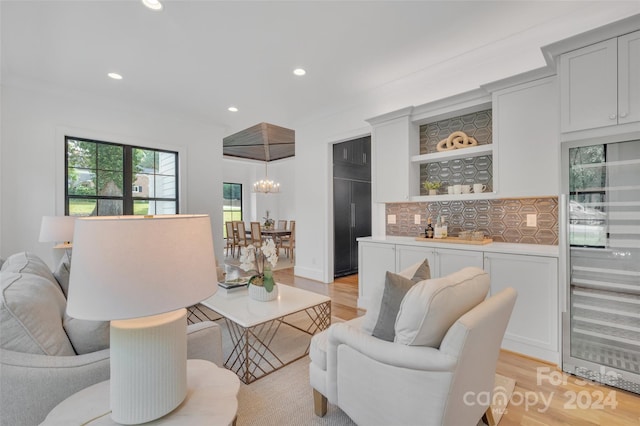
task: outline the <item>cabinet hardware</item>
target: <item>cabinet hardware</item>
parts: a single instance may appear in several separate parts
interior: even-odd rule
[[[616,114],[611,114],[609,117],[610,120],[615,120],[616,118]]]
[[[355,227],[356,225],[356,207],[355,203],[351,203],[351,227]]]
[[[623,118],[627,117],[628,113],[626,112],[622,113],[621,112],[620,117]]]

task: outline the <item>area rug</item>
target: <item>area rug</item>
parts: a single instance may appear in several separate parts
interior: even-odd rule
[[[309,357],[306,356],[248,385],[241,383],[238,398],[238,426],[250,425],[271,426],[304,425],[347,426],[355,424],[343,411],[334,405],[328,404],[327,414],[323,417],[317,417],[313,410],[313,395],[309,380]],[[496,374],[495,388],[492,405],[492,411],[497,425],[507,407],[515,386],[515,380]],[[309,337],[287,327],[282,327],[280,336],[273,343],[285,351],[289,351],[292,357],[297,357],[306,347]],[[223,327],[223,352],[227,357],[231,348],[229,334],[223,321],[217,321]],[[332,322],[343,322],[339,318],[332,317]],[[485,424],[481,421],[477,424],[481,426]]]

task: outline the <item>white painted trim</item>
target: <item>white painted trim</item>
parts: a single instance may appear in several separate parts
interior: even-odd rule
[[[294,275],[303,277],[321,282],[326,283],[323,276],[324,274],[322,269],[314,269],[306,267],[298,266],[294,266]]]

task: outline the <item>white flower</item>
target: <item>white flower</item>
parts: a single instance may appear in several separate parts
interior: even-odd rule
[[[268,239],[263,245],[261,250],[264,255],[272,266],[275,267],[278,261],[278,252],[274,242],[272,239]]]

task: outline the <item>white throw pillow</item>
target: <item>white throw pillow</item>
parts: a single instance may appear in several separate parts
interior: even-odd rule
[[[420,346],[426,346],[438,348],[447,331],[457,319],[484,300],[488,292],[490,283],[488,274],[480,268],[468,267],[442,278],[421,281],[410,289],[403,299],[395,322],[395,342],[407,345]]]

